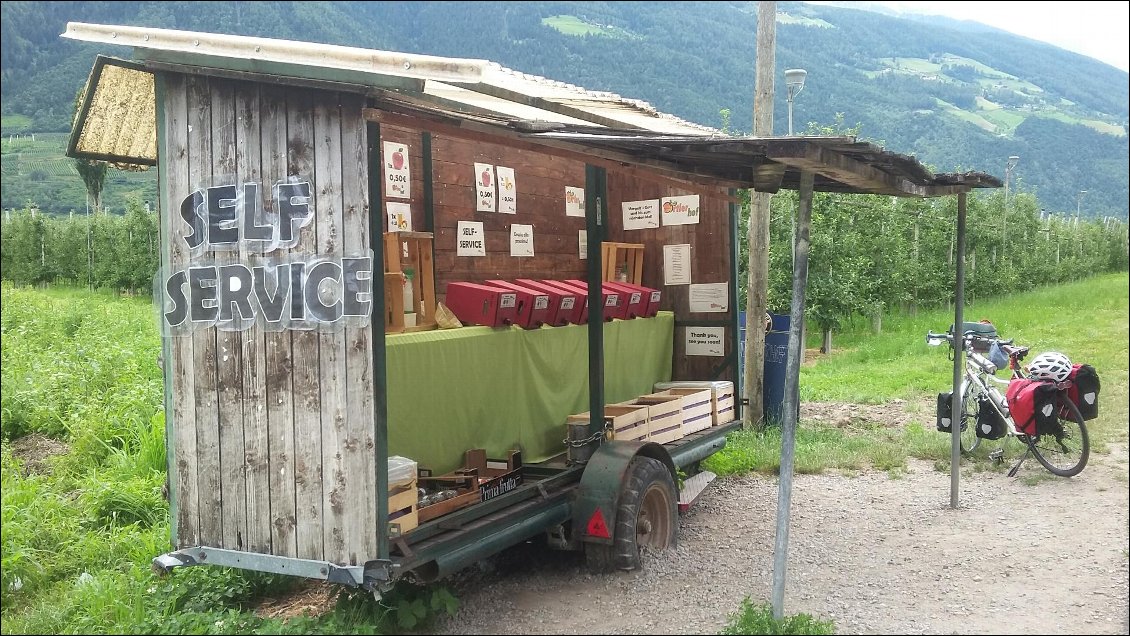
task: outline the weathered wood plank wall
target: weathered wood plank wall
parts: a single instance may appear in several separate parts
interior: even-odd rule
[[[375,453],[372,400],[371,326],[306,324],[289,331],[265,331],[258,326],[236,331],[208,328],[170,338],[172,389],[167,407],[172,421],[174,494],[177,547],[212,546],[355,565],[377,556]],[[366,223],[369,215],[365,133],[360,96],[169,73],[163,76],[163,170],[163,245],[170,268],[241,262],[250,266],[286,260],[359,256],[371,250]],[[179,216],[179,204],[197,188],[258,182],[265,209],[273,213],[272,185],[290,179],[310,181],[315,220],[300,232],[297,246],[264,254],[242,244],[239,251],[205,253],[192,259],[182,238],[189,229]]]

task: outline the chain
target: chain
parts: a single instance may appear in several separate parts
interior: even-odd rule
[[[563,439],[563,444],[569,447],[575,448],[579,448],[595,442],[601,439],[605,436],[605,431],[601,430],[587,437],[580,440],[575,440]]]

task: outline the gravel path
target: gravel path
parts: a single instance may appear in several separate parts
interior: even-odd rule
[[[1083,474],[1071,479],[1053,478],[1031,457],[1015,479],[998,472],[962,471],[960,508],[949,509],[950,476],[927,462],[910,460],[908,470],[895,478],[885,473],[797,475],[794,482],[785,608],[787,615],[803,612],[834,621],[838,633],[1127,634],[1130,627],[1128,580],[1128,457],[1124,444],[1107,455],[1095,454]],[[553,552],[536,543],[516,547],[449,582],[461,600],[461,612],[436,626],[440,633],[553,633],[650,634],[717,633],[745,596],[764,602],[770,597],[778,483],[775,475],[716,479],[693,510],[682,516],[678,549],[647,556],[643,571],[592,577],[578,554]]]

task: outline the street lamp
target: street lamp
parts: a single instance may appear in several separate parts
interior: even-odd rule
[[[788,69],[784,71],[787,89],[788,123],[788,135],[793,136],[793,105],[794,97],[803,89],[807,73],[805,69]]]
[[[1078,224],[1078,220],[1080,216],[1081,208],[1081,201],[1083,197],[1087,194],[1087,190],[1080,190],[1077,195],[1077,206],[1076,223],[1076,227]]]

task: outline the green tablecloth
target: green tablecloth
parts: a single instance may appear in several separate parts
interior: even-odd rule
[[[408,457],[439,473],[460,467],[465,449],[486,448],[489,457],[504,457],[507,450],[520,447],[525,463],[541,461],[564,451],[565,417],[589,410],[587,324],[536,329],[474,327],[387,335],[388,427],[390,454]],[[661,311],[655,318],[613,321],[604,325],[605,403],[624,401],[653,391],[653,383],[671,380],[674,315]]]

